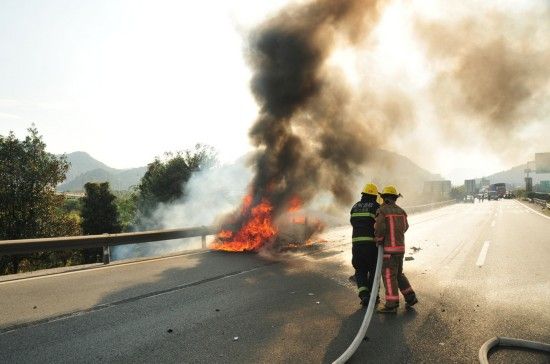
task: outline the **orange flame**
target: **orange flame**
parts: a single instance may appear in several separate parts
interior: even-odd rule
[[[295,212],[301,209],[302,205],[302,202],[299,197],[295,196],[294,197],[290,199],[289,203],[288,212]]]
[[[273,207],[265,198],[261,203],[252,208],[249,220],[242,226],[238,232],[234,233],[228,230],[221,231],[212,245],[212,249],[237,252],[250,251],[255,251],[271,240],[276,235],[277,230],[273,224],[272,215]],[[248,208],[253,200],[248,195],[243,202],[243,210]]]

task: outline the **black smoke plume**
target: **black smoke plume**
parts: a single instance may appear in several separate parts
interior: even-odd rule
[[[379,139],[367,130],[362,115],[356,112],[350,102],[351,96],[340,74],[326,66],[326,61],[337,44],[354,44],[366,36],[379,17],[381,2],[372,0],[320,0],[288,7],[256,29],[250,40],[249,61],[254,70],[251,88],[260,107],[259,116],[250,131],[250,137],[257,150],[252,162],[255,174],[250,186],[250,191],[253,201],[251,208],[265,199],[273,205],[275,217],[288,207],[288,202],[296,197],[307,203],[319,190],[331,190],[337,202],[350,204],[352,197],[349,188],[355,185],[348,180],[355,168],[369,158],[369,150]],[[242,224],[247,214],[239,214]]]

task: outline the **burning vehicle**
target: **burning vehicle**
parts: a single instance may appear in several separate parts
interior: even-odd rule
[[[363,0],[341,1],[324,0],[293,6],[292,11],[284,11],[264,23],[251,35],[248,60],[253,72],[251,88],[259,107],[258,117],[249,132],[251,141],[257,150],[249,162],[255,174],[248,188],[249,192],[237,210],[222,220],[222,228],[212,245],[213,249],[232,251],[257,251],[263,247],[281,247],[298,243],[303,246],[323,225],[320,220],[303,211],[302,206],[312,200],[320,190],[330,192],[336,204],[347,207],[352,201],[350,178],[370,156],[369,152],[379,143],[378,131],[369,127],[366,113],[360,110],[364,104],[355,99],[342,78],[334,76],[328,61],[334,49],[341,45],[354,45],[370,32],[381,12],[377,1]]]
[[[265,199],[255,206],[251,207],[252,200],[249,195],[244,199],[241,211],[233,216],[233,223],[225,224],[211,245],[212,249],[225,251],[240,252],[255,252],[263,248],[272,250],[281,251],[304,247],[312,244],[312,239],[315,235],[323,230],[324,226],[320,219],[312,215],[308,216],[301,208],[301,201],[297,198],[293,199],[286,212],[281,214],[275,218],[273,214],[274,209],[271,203]]]

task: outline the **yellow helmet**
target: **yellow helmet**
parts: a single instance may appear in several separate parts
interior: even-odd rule
[[[401,195],[393,185],[389,185],[384,187],[382,192],[381,195],[390,195],[401,196]]]
[[[378,189],[376,185],[372,183],[367,183],[364,187],[362,193],[367,194],[378,196]]]

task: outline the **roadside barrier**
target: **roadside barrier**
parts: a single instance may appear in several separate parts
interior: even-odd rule
[[[64,250],[94,248],[103,248],[103,264],[109,264],[111,260],[110,255],[110,246],[129,244],[137,244],[195,237],[201,237],[202,243],[202,248],[206,250],[206,236],[213,235],[219,231],[219,226],[202,226],[180,229],[170,229],[127,233],[92,235],[63,237],[7,240],[0,241],[0,255],[5,255],[26,254],[41,251]],[[429,210],[448,205],[456,202],[454,199],[445,201],[421,205],[406,207],[407,212],[412,213]]]
[[[0,241],[0,255],[8,255],[32,253],[40,251],[61,250],[92,248],[103,248],[103,263],[107,265],[110,261],[110,246],[162,241],[200,236],[202,240],[202,248],[206,248],[206,236],[216,234],[220,228],[213,226],[203,226],[183,229],[172,229],[140,232],[78,236],[48,238],[8,240]]]
[[[451,200],[449,200],[438,202],[420,205],[412,206],[403,206],[403,207],[408,214],[419,212],[431,210],[433,209],[442,207],[456,203],[455,199]]]

